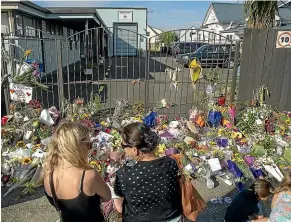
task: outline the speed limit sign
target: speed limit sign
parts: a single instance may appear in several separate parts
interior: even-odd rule
[[[278,31],[277,39],[276,44],[276,48],[291,48],[291,31]]]

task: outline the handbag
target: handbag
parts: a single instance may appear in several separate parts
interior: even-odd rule
[[[180,171],[181,175],[179,179],[180,190],[182,206],[184,215],[187,219],[192,221],[196,221],[197,216],[203,211],[206,206],[205,202],[199,193],[195,188],[192,183],[191,179],[187,178],[182,174],[183,170],[182,158],[180,154],[175,154],[171,156],[176,162]]]

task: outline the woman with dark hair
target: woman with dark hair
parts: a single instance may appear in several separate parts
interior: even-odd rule
[[[127,222],[138,222],[142,221],[155,222],[161,221],[170,222],[177,222],[182,220],[182,207],[179,192],[178,176],[179,172],[176,161],[169,157],[165,157],[159,158],[155,156],[154,152],[159,140],[159,136],[147,126],[141,123],[133,123],[124,127],[122,134],[122,145],[127,155],[131,160],[126,163],[124,167],[117,171],[114,189],[116,195],[122,197],[119,201],[115,201],[116,208],[120,213],[122,212],[123,221]]]

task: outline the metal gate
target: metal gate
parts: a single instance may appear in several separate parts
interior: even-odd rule
[[[104,109],[110,114],[115,106],[117,100],[128,100],[130,104],[139,101],[146,103],[146,90],[147,68],[147,59],[146,48],[147,38],[133,30],[138,27],[132,25],[132,30],[128,30],[124,29],[119,26],[115,26],[111,28],[103,28],[99,27],[86,30],[77,33],[67,38],[65,50],[67,55],[66,59],[63,63],[65,67],[63,71],[64,81],[64,97],[72,100],[78,97],[84,98],[85,101],[89,101],[91,95],[99,95],[99,97]]]
[[[39,30],[31,30],[32,35],[20,30],[7,36],[2,39],[5,53],[11,57],[20,59],[22,54],[16,51],[20,48],[24,51],[32,48],[32,53],[27,60],[36,60],[42,68],[39,81],[50,88],[47,92],[36,87],[33,97],[41,101],[45,107],[56,106],[60,108],[64,99],[72,101],[77,98],[84,98],[85,102],[89,101],[92,95],[98,96],[104,110],[108,110],[110,115],[118,100],[128,100],[130,104],[139,101],[145,104],[146,111],[157,107],[162,100],[175,105],[167,109],[162,109],[164,113],[176,115],[185,115],[192,106],[197,106],[204,109],[209,99],[215,100],[222,93],[230,102],[235,100],[237,72],[239,61],[239,43],[214,33],[195,29],[186,30],[186,29],[165,32],[151,38],[137,33],[134,26],[129,30],[117,26],[110,28],[94,28],[82,31],[68,37],[58,37],[48,35]],[[203,77],[193,84],[190,77],[189,63],[194,57],[201,63]]]
[[[62,67],[61,60],[61,42],[65,40],[60,37],[51,36],[41,30],[31,29],[32,30],[23,29],[2,36],[2,60],[1,79],[6,81],[1,83],[5,93],[4,97],[6,105],[6,110],[8,110],[10,99],[11,90],[9,91],[9,78],[5,78],[8,76],[14,76],[21,66],[25,64],[31,65],[33,63],[38,66],[39,72],[33,72],[37,77],[38,82],[49,87],[46,91],[37,87],[33,89],[32,98],[40,100],[44,107],[56,106],[60,106],[61,101],[59,99],[60,92],[59,71],[58,67]]]
[[[211,32],[198,29],[182,29],[162,33],[150,38],[149,41],[149,56],[148,60],[149,76],[154,78],[149,78],[147,86],[148,105],[151,109],[159,100],[164,99],[170,104],[174,105],[170,108],[163,111],[169,114],[182,115],[188,114],[189,109],[195,106],[201,109],[206,109],[209,101],[216,101],[218,97],[222,95],[229,101],[233,102],[236,97],[237,83],[236,85],[237,75],[237,70],[239,62],[239,41],[234,41],[222,35]],[[197,82],[192,82],[189,66],[190,62],[195,58],[200,64],[202,68],[202,74]]]

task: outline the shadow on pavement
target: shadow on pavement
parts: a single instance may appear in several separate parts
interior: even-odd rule
[[[42,187],[37,188],[35,192],[31,194],[25,195],[27,196],[20,197],[20,193],[25,189],[24,187],[18,188],[17,188],[10,193],[5,197],[2,196],[6,193],[6,191],[9,189],[6,187],[1,187],[1,208],[3,208],[18,204],[25,202],[30,201],[41,198],[42,197],[45,195],[44,192],[44,188]]]

